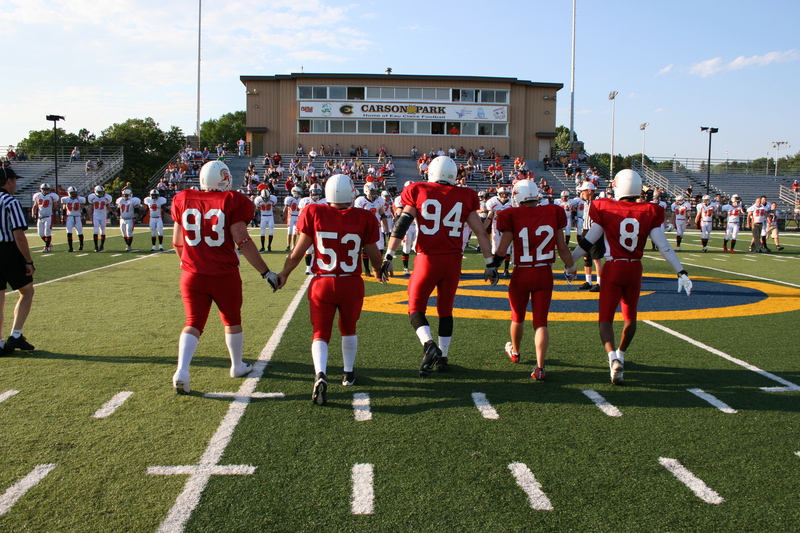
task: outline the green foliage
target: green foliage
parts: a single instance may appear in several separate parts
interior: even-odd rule
[[[564,150],[569,153],[571,151],[570,138],[570,131],[568,127],[561,125],[563,126],[557,126],[555,130],[556,132],[556,147]],[[574,140],[576,143],[579,139],[578,138],[577,132],[574,132]]]
[[[151,176],[171,157],[179,150],[185,146],[185,136],[177,126],[173,126],[167,131],[161,130],[158,123],[153,119],[149,117],[145,119],[129,119],[122,123],[115,124],[102,131],[101,137],[96,141],[96,146],[123,146],[125,151],[125,165],[118,179],[123,182],[130,182],[135,189],[145,188]]]
[[[26,138],[17,143],[18,148],[27,152],[29,156],[38,154],[38,148],[45,148],[44,152],[52,155],[52,147],[54,146],[53,129],[34,130],[31,130]],[[88,130],[82,129],[79,134],[68,133],[62,128],[56,127],[58,147],[87,146],[91,141],[87,142],[91,136],[94,141],[94,135],[89,134]]]
[[[231,113],[227,113],[223,115],[218,119],[213,119],[206,121],[201,124],[200,131],[201,144],[203,147],[207,146],[211,149],[219,143],[226,145],[229,149],[233,149],[239,139],[245,137],[246,115],[246,111],[238,111]]]

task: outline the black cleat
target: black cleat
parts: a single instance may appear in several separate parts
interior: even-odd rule
[[[355,382],[355,375],[354,371],[349,372],[345,371],[343,371],[342,382],[342,386],[353,386]]]
[[[592,285],[592,284],[588,282],[584,282],[581,286],[578,287],[579,290],[587,290],[591,289]]]
[[[327,401],[327,379],[325,373],[320,372],[316,375],[312,395],[312,402],[321,406],[326,405]]]
[[[435,364],[436,368],[438,372],[444,372],[448,371],[449,367],[448,361],[448,357],[440,357],[438,361]]]
[[[422,364],[419,370],[419,376],[422,378],[429,376],[436,362],[440,360],[442,353],[441,351],[434,341],[430,340],[425,343],[423,348],[424,354]]]
[[[10,336],[7,340],[5,346],[4,351],[9,350],[7,351],[11,352],[15,349],[30,351],[35,349],[35,347],[27,341],[27,340],[22,334],[18,337],[14,337]]]
[[[595,284],[587,291],[590,292],[600,292],[600,286],[599,284]]]

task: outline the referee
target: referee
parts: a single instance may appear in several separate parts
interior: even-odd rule
[[[34,346],[29,343],[22,334],[23,325],[31,309],[34,292],[33,279],[34,267],[25,233],[27,223],[19,201],[12,196],[17,188],[17,176],[12,168],[0,166],[0,355],[7,355],[17,348],[23,350],[33,350]],[[15,307],[12,333],[4,343],[3,335],[5,292],[7,285],[19,292],[19,299]]]

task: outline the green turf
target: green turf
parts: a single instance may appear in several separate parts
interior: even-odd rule
[[[612,387],[595,322],[551,322],[547,381],[539,384],[528,377],[533,361],[533,331],[526,329],[522,364],[512,365],[503,353],[509,322],[458,318],[451,350],[451,372],[422,380],[416,377],[422,351],[406,316],[364,311],[360,322],[356,388],[343,388],[338,381],[342,356],[336,333],[331,342],[329,405],[323,408],[311,404],[312,371],[308,303],[303,299],[256,390],[285,393],[282,399],[254,399],[248,407],[220,464],[257,466],[254,475],[213,476],[187,526],[186,531],[697,531],[797,531],[800,527],[797,483],[800,392],[762,392],[777,383],[641,322],[626,361],[626,387]],[[0,494],[40,463],[59,465],[0,518],[2,531],[155,531],[185,486],[186,475],[146,475],[148,466],[196,465],[232,401],[202,398],[200,392],[235,391],[243,381],[230,379],[220,320],[212,315],[192,366],[192,396],[174,396],[170,386],[183,314],[178,288],[179,269],[174,254],[157,255],[39,286],[25,334],[38,347],[34,353],[0,359],[0,393],[13,389],[21,392],[0,404]],[[749,317],[662,321],[665,326],[800,385],[795,329],[800,311]],[[697,235],[687,237],[680,255],[692,275],[746,280],[758,276],[800,286],[800,239],[794,231],[781,236],[787,251],[775,255],[700,253]],[[255,359],[305,277],[300,266],[285,289],[273,295],[249,265],[243,265],[245,358]],[[107,253],[76,257],[57,245],[53,257],[37,258],[37,283],[150,254],[115,254],[124,247],[118,236],[107,240]],[[374,464],[374,516],[350,514],[350,470],[355,463]],[[677,459],[727,501],[718,506],[704,503],[659,464],[659,456]],[[533,511],[507,467],[512,462],[526,463],[553,504],[553,511]],[[91,415],[120,390],[135,392],[112,416],[99,421]],[[373,419],[356,423],[351,405],[353,392],[369,392]],[[593,388],[624,413],[621,418],[606,417],[582,392]],[[472,402],[471,392],[483,392],[499,414],[499,420],[484,420]],[[700,387],[739,411],[727,415],[686,391]],[[669,273],[665,262],[645,260],[645,273]],[[480,269],[480,256],[470,251],[464,268]],[[280,269],[284,253],[264,255],[271,267]],[[368,281],[367,294],[398,291]],[[137,234],[133,247],[149,251],[148,235]],[[6,301],[6,334],[16,295]]]

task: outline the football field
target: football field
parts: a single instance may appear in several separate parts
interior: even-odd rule
[[[243,265],[245,360],[259,363],[249,378],[231,379],[221,324],[214,309],[191,366],[192,394],[175,396],[171,384],[184,317],[178,284],[180,268],[173,252],[150,253],[149,230],[139,229],[129,254],[117,230],[111,230],[104,254],[94,253],[89,228],[84,252],[67,253],[63,229],[57,229],[53,254],[41,254],[41,240],[29,231],[37,269],[34,307],[23,332],[37,350],[0,358],[0,532],[91,532],[534,531],[800,531],[800,350],[800,232],[782,233],[783,253],[746,254],[748,238],[741,236],[736,254],[722,253],[720,232],[713,232],[709,253],[701,253],[698,232],[689,232],[678,255],[695,283],[691,296],[677,293],[677,278],[658,253],[647,250],[637,335],[626,355],[625,387],[612,387],[597,327],[597,294],[577,290],[556,273],[545,382],[529,378],[535,359],[531,326],[526,327],[521,364],[511,363],[502,349],[509,335],[508,278],[493,288],[484,283],[481,256],[468,249],[457,300],[449,372],[418,378],[422,349],[405,313],[407,276],[399,275],[386,285],[367,280],[354,387],[342,387],[340,337],[335,333],[330,344],[328,406],[312,405],[311,330],[302,262],[283,290],[273,294],[249,264]],[[263,256],[273,270],[282,269],[286,230],[277,229],[272,252]],[[9,334],[16,294],[6,294],[4,333]],[[435,308],[428,309],[432,328],[436,332]],[[398,256],[394,272],[403,272]]]

